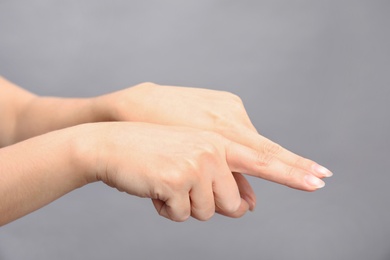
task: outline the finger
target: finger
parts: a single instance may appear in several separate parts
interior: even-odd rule
[[[221,167],[223,171],[219,171],[216,175],[213,184],[214,199],[216,208],[218,208],[223,212],[227,214],[234,213],[240,208],[242,201],[238,187],[236,182],[232,174],[226,164]]]
[[[171,198],[166,201],[164,201],[157,199],[152,199],[154,205],[156,209],[159,214],[160,215],[171,220],[178,222],[182,222],[188,219],[191,214],[190,201],[188,194],[186,195],[188,196],[180,196],[176,195],[176,196]]]
[[[230,141],[226,148],[226,159],[231,171],[236,172],[243,172],[250,175],[268,180],[294,188],[309,191],[313,191],[324,186],[326,184],[321,180],[306,170],[292,166],[280,160],[274,155],[267,153],[262,153],[239,144]]]
[[[279,152],[279,153],[275,155],[280,159],[293,166],[299,168],[306,170],[310,172],[314,175],[319,178],[331,177],[333,174],[331,171],[315,162],[309,159],[300,156],[282,147]]]
[[[328,177],[332,177],[332,172],[317,163],[313,161],[298,155],[288,150],[251,130],[241,128],[228,132],[227,130],[224,136],[233,141],[249,147],[263,154],[268,154],[274,156],[283,162],[293,167],[302,169],[311,173],[319,178]]]
[[[271,154],[275,156],[280,160],[294,167],[303,169],[310,172],[314,175],[320,178],[329,177],[333,176],[329,170],[313,161],[298,155],[284,148],[268,139],[264,137],[259,135],[257,145],[257,150],[260,151]]]
[[[200,184],[194,186],[190,193],[191,207],[191,216],[199,220],[204,221],[208,220],[214,215],[215,211],[215,207],[214,196],[212,186],[210,182],[206,184]]]
[[[235,178],[240,194],[241,198],[242,198],[247,202],[249,206],[249,210],[253,211],[256,205],[256,196],[251,186],[245,177],[240,173],[233,172],[233,177]]]
[[[241,199],[241,203],[239,207],[236,211],[232,212],[227,212],[223,210],[218,207],[216,207],[216,212],[221,215],[233,218],[239,218],[243,216],[248,211],[250,206],[249,205],[244,199]]]

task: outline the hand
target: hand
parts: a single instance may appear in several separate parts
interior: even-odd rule
[[[240,97],[230,93],[204,89],[164,86],[148,83],[144,83],[131,88],[97,98],[96,102],[109,111],[108,119],[123,121],[135,121],[169,125],[186,126],[215,132],[234,142],[241,144],[258,152],[259,161],[263,162],[262,170],[255,176],[294,188],[309,191],[313,191],[324,186],[324,182],[320,178],[329,177],[333,174],[325,168],[310,160],[297,155],[264,137],[259,135],[249,118]],[[249,184],[243,187],[239,184],[241,192],[254,200],[254,193],[245,191]],[[243,179],[245,177],[241,176],[237,178]]]
[[[175,127],[138,123],[124,123],[119,122],[90,125],[86,126],[93,129],[88,129],[89,138],[82,138],[83,147],[87,148],[81,154],[93,155],[91,159],[85,160],[89,162],[86,172],[91,173],[90,181],[101,180],[105,183],[122,191],[141,197],[152,198],[156,209],[161,215],[175,221],[185,221],[190,215],[200,220],[207,220],[216,212],[232,217],[241,217],[249,208],[248,203],[240,197],[240,191],[237,184],[250,187],[246,181],[240,177],[234,177],[231,172],[242,170],[256,175],[262,166],[257,163],[257,152],[229,140],[216,133],[189,128]]]
[[[257,158],[256,152],[238,144],[234,143],[215,133],[191,128],[173,127],[140,123],[115,122],[106,123],[82,124],[41,135],[0,149],[0,226],[38,209],[73,190],[92,182],[101,180],[105,183],[127,193],[152,199],[159,214],[175,221],[185,221],[190,215],[200,220],[207,220],[216,212],[231,217],[239,217],[246,213],[250,206],[242,197],[238,185],[251,187],[242,178],[234,176],[231,171],[242,170],[254,174],[262,167],[255,167]]]

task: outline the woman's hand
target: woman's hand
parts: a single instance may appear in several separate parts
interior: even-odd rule
[[[241,175],[234,176],[231,172],[244,172],[253,176],[260,176],[266,172],[284,172],[284,164],[277,160],[271,161],[257,151],[230,140],[215,132],[184,127],[167,126],[143,123],[114,122],[88,125],[80,139],[80,147],[85,149],[79,149],[81,155],[93,155],[83,161],[89,162],[86,168],[86,172],[93,173],[87,178],[91,181],[100,180],[109,185],[130,194],[153,199],[154,205],[159,214],[175,221],[184,221],[190,216],[202,220],[207,220],[216,212],[232,217],[240,217],[251,207],[250,203],[254,203],[253,198],[247,198],[253,191]],[[302,180],[296,179],[291,176],[290,183],[297,181],[305,183],[305,180],[313,179],[314,183],[304,185],[307,190],[319,188],[322,184],[321,180],[308,173],[302,172]]]
[[[140,123],[131,123],[119,122],[88,125],[89,137],[81,139],[79,147],[83,147],[80,154],[89,154],[87,170],[90,174],[89,181],[101,180],[105,183],[120,190],[136,196],[151,198],[159,214],[175,221],[184,221],[190,216],[202,220],[207,220],[216,212],[232,217],[240,217],[252,206],[247,203],[251,198],[242,199],[245,194],[241,194],[237,183],[247,188],[248,192],[253,193],[248,183],[239,176],[235,176],[231,173],[242,169],[254,175],[260,168],[256,151],[232,142],[218,134],[213,132],[181,127],[173,127]]]
[[[146,83],[114,93],[91,99],[69,99],[49,97],[39,97],[20,88],[12,83],[0,78],[0,108],[7,112],[0,115],[0,119],[6,122],[6,127],[0,133],[0,147],[14,143],[28,138],[55,130],[84,123],[107,121],[135,121],[178,126],[186,126],[216,132],[233,141],[256,150],[261,158],[270,165],[257,175],[259,177],[299,189],[311,191],[321,187],[324,183],[316,179],[331,176],[331,172],[312,161],[299,156],[287,150],[258,134],[251,122],[239,97],[230,93],[203,89],[162,86],[150,83]],[[238,181],[241,191],[254,200],[256,196],[251,192],[246,192],[248,186],[245,181]],[[245,177],[235,174],[237,180],[243,180]],[[306,177],[309,172],[312,177]]]
[[[182,127],[173,127],[141,123],[113,122],[80,125],[44,134],[0,149],[0,226],[29,213],[47,204],[73,190],[92,182],[101,181],[124,192],[141,197],[151,198],[159,214],[175,221],[184,221],[190,216],[202,220],[207,220],[216,212],[232,217],[239,217],[246,213],[250,206],[238,186],[247,186],[247,192],[253,192],[243,178],[234,176],[232,172],[243,170],[255,176],[262,166],[255,151],[233,142],[213,132]]]
[[[264,162],[264,166],[257,176],[262,178],[302,190],[311,191],[321,188],[325,183],[318,178],[329,177],[333,174],[325,168],[310,160],[297,155],[289,151],[277,144],[258,134],[247,114],[241,99],[236,95],[226,92],[203,89],[166,86],[162,86],[150,83],[144,83],[134,87],[96,98],[94,102],[99,109],[105,113],[105,117],[118,121],[132,121],[145,122],[168,125],[185,126],[215,132],[232,141],[253,149],[257,151],[260,160]],[[240,190],[244,190],[249,186],[245,184]],[[251,193],[247,195],[254,198],[254,194]],[[240,180],[245,177],[237,175]]]
[[[5,80],[0,78],[0,104],[4,111],[1,118],[8,126],[1,131],[0,148],[0,180],[0,226],[39,208],[73,190],[93,181],[100,180],[119,189],[138,196],[152,198],[156,208],[160,214],[174,220],[181,221],[190,215],[202,220],[208,219],[215,211],[231,217],[239,217],[255,206],[255,195],[250,185],[241,173],[245,173],[307,191],[312,191],[325,186],[321,178],[332,175],[329,171],[315,163],[292,153],[258,134],[249,119],[241,101],[238,97],[230,93],[201,89],[162,86],[146,83],[122,91],[91,99],[65,99],[36,96]],[[145,123],[132,123],[126,122],[83,124],[102,121],[139,121]]]

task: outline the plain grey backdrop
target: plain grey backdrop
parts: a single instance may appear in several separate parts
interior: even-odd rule
[[[67,195],[46,207],[0,229],[0,260],[39,259],[380,259],[390,260],[390,181],[389,170],[390,124],[389,120],[390,98],[390,1],[386,0],[328,0],[209,1],[203,0],[179,1],[72,0],[64,1],[32,0],[0,0],[0,74],[37,94],[67,97],[89,97],[113,91],[146,81],[162,84],[208,88],[231,91],[241,96],[254,123],[262,134],[295,152],[319,162],[335,172],[324,189],[311,193],[294,190],[259,179],[249,178],[258,196],[258,205],[255,212],[238,219],[229,219],[217,215],[207,222],[192,220],[182,223],[175,223],[159,217],[149,200],[132,197],[100,184],[90,185]]]

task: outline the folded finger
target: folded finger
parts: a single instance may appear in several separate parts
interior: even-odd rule
[[[208,220],[214,215],[215,211],[215,207],[214,196],[211,183],[201,183],[194,186],[190,192],[191,208],[191,216],[199,220],[204,221]]]
[[[256,205],[256,197],[255,193],[252,188],[247,179],[241,173],[233,172],[233,176],[236,181],[240,194],[241,198],[242,198],[247,202],[249,206],[249,210],[253,211]]]
[[[152,199],[154,205],[156,209],[159,214],[160,215],[171,220],[178,222],[182,222],[188,219],[191,214],[190,200],[188,194],[186,195],[176,195],[164,201],[156,199]]]
[[[232,212],[226,212],[225,210],[221,209],[218,207],[216,207],[216,212],[221,215],[233,218],[239,218],[243,216],[248,211],[250,206],[249,205],[244,199],[241,199],[241,203],[238,209]]]
[[[227,165],[223,165],[221,168],[222,170],[216,174],[213,184],[214,199],[216,208],[221,209],[219,210],[228,214],[235,212],[241,207],[242,201],[237,183]]]

